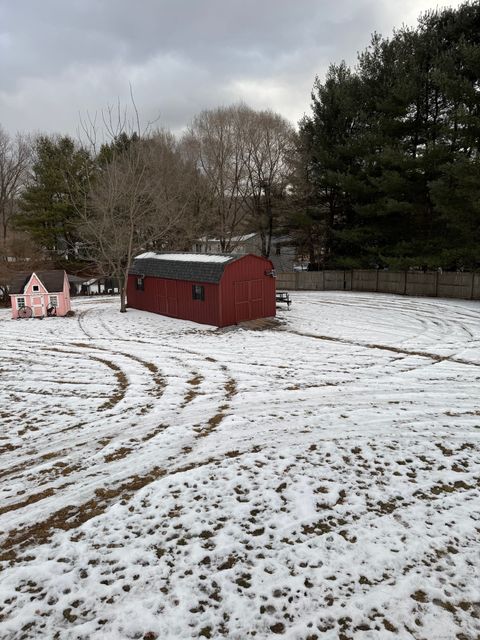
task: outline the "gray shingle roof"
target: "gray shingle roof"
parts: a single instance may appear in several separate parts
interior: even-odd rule
[[[158,253],[158,258],[152,257],[139,257],[134,259],[133,265],[129,272],[131,275],[139,275],[159,277],[168,279],[192,281],[206,283],[219,283],[224,271],[226,265],[231,263],[245,256],[235,255],[224,256],[226,260],[222,262],[210,262],[202,260],[203,254],[197,254],[198,261],[195,260],[196,253],[189,255],[187,259],[177,260],[161,259],[162,253]],[[170,252],[164,255],[173,255]]]
[[[64,277],[64,270],[49,270],[51,271],[19,272],[13,276],[9,288],[9,293],[14,294],[20,294],[24,292],[24,289],[34,272],[38,277],[49,293],[58,293],[63,291]]]

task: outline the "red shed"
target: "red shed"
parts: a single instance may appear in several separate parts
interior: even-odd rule
[[[186,253],[161,253],[149,252],[136,257],[129,275],[127,289],[128,303],[130,307],[182,319],[222,327],[257,318],[275,316],[276,307],[274,270],[270,260],[251,254],[242,256]]]

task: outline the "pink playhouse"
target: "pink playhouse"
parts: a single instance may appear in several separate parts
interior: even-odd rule
[[[71,308],[68,276],[64,270],[52,270],[16,274],[10,285],[10,295],[13,319],[34,317],[57,316],[64,316]]]

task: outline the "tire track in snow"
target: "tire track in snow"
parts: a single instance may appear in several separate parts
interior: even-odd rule
[[[114,485],[105,489],[97,489],[95,497],[79,505],[69,505],[51,514],[44,520],[28,526],[10,531],[9,535],[2,543],[0,554],[0,562],[7,562],[11,563],[17,561],[17,552],[25,550],[34,545],[47,543],[58,530],[68,531],[76,529],[89,520],[102,514],[120,498],[126,500],[148,485],[163,478],[176,475],[219,462],[225,458],[235,458],[260,451],[257,446],[243,451],[230,451],[220,458],[210,457],[205,460],[194,462],[168,470],[156,466],[144,475],[134,475],[123,479],[118,485]],[[32,496],[29,503],[39,501],[41,496]]]
[[[390,352],[407,356],[414,356],[427,358],[435,362],[443,362],[447,361],[471,366],[480,367],[480,362],[465,359],[454,356],[445,356],[424,351],[410,350],[404,349],[397,347],[381,344],[376,344],[367,342],[363,342],[330,336],[305,332],[292,329],[279,329],[279,330],[305,337],[330,342],[335,342],[347,345]]]
[[[153,363],[144,360],[138,356],[97,345],[74,342],[60,344],[56,347],[48,349],[41,348],[47,352],[63,353],[70,356],[72,345],[77,355],[89,350],[94,353],[101,353],[102,357],[88,354],[89,358],[107,366],[115,372],[118,381],[118,376],[122,373],[121,369],[105,358],[119,355],[130,359],[141,364],[154,376],[157,388],[165,385],[165,379],[160,376],[158,369]],[[167,423],[149,430],[145,435],[137,439],[128,441],[132,444],[125,446],[120,442],[118,447],[112,450],[108,447],[111,439],[106,434],[97,440],[99,446],[91,451],[91,455],[105,449],[104,462],[111,464],[121,461],[131,454],[141,455],[143,449],[135,447],[140,443],[149,443],[170,427]],[[90,464],[88,458],[75,465],[69,459],[66,470],[62,469],[58,474],[54,468],[45,471],[51,480],[63,479],[58,477],[75,472],[77,483],[81,478],[81,472],[85,472]],[[122,375],[119,386],[119,392],[114,392],[113,397],[114,402],[109,401],[108,406],[104,403],[98,408],[102,411],[107,411],[110,418],[115,418],[115,412],[111,412],[124,397],[128,388],[126,375]],[[21,465],[16,465],[11,470],[11,474],[26,473],[40,464],[44,463],[44,455],[37,458],[29,456],[29,462]],[[218,425],[219,411],[225,410],[226,405],[221,405],[206,422],[206,426],[202,431],[202,436],[206,436],[214,428]],[[83,450],[87,441],[77,439],[71,444],[70,450],[63,450],[56,453],[48,451],[48,456],[69,456],[69,451]],[[227,400],[234,394],[234,381],[229,379],[225,383],[225,388]],[[211,363],[217,363],[214,359],[180,348],[181,352],[190,356],[194,355]],[[85,318],[95,319],[96,315],[91,309],[81,314],[85,322],[89,322]],[[9,509],[13,510],[21,508],[27,504],[23,499],[20,503],[10,503]],[[51,490],[45,492],[40,496],[46,499],[52,496]],[[84,335],[91,335],[82,322],[82,328]],[[192,449],[183,445],[181,449],[185,453]],[[184,367],[184,362],[180,357],[173,356]],[[86,430],[89,424],[84,423],[80,426]],[[198,437],[195,427],[193,427],[193,436]],[[69,426],[68,431],[79,426]],[[95,484],[95,473],[91,482]],[[163,393],[157,393],[156,397],[160,397]],[[99,341],[104,338],[99,336]],[[221,368],[226,371],[226,366]]]

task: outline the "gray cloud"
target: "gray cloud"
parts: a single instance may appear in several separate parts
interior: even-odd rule
[[[20,2],[0,0],[0,122],[7,130],[76,132],[80,114],[93,113],[118,100],[128,104],[130,83],[143,121],[159,118],[162,125],[179,130],[201,109],[242,100],[258,108],[271,107],[295,122],[309,108],[310,94],[315,75],[323,76],[329,63],[343,59],[354,63],[356,53],[368,44],[371,32],[390,33],[393,27],[413,23],[420,12],[436,5],[436,0],[405,0],[401,3],[381,0],[204,0],[93,0],[24,0]]]

